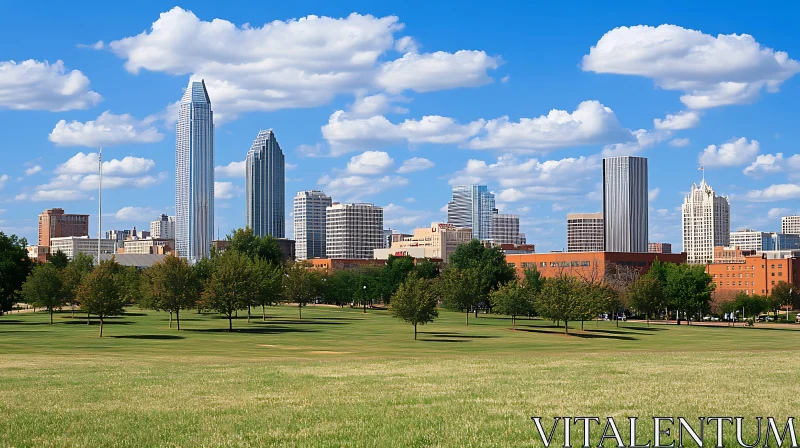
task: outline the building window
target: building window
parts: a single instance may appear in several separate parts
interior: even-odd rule
[[[783,273],[782,272],[778,272],[778,275],[779,277],[782,276]]]

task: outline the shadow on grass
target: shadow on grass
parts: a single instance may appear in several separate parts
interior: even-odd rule
[[[182,336],[172,335],[125,335],[121,336],[111,336],[112,338],[119,339],[130,339],[153,340],[171,340],[186,339]]]
[[[590,329],[584,332],[580,332],[579,328],[571,328],[567,336],[573,336],[588,339],[606,339],[629,340],[637,340],[637,338],[631,336],[627,336],[607,334],[595,334],[589,333]],[[530,328],[521,328],[518,326],[516,331],[530,332],[554,335],[565,335],[563,327],[549,327],[549,330]],[[599,331],[594,329],[593,333],[597,333]]]
[[[625,329],[621,328],[617,330],[595,329],[589,328],[585,328],[587,332],[599,333],[619,335],[633,334],[642,335],[647,335],[647,333],[642,333],[635,331],[640,329]]]
[[[630,341],[637,340],[637,338],[631,336],[609,335],[602,334],[580,333],[570,333],[569,335],[581,338],[590,339],[607,339],[626,340]]]
[[[4,319],[0,318],[0,324],[17,325],[49,325],[49,321],[45,322],[33,322],[18,320]],[[84,322],[85,324],[85,319]]]
[[[129,325],[134,322],[128,321],[108,320],[112,318],[104,318],[103,325]],[[86,326],[87,324],[85,318],[83,319],[76,319],[72,321],[66,321],[62,324],[71,325],[82,325]],[[93,318],[91,320],[91,325],[99,325],[100,323],[99,319]]]
[[[432,336],[438,338],[448,338],[471,339],[486,339],[497,338],[500,336],[476,335],[467,335],[458,333],[448,332],[419,332],[422,334]]]
[[[436,342],[455,343],[460,343],[471,342],[473,341],[462,339],[450,339],[438,338],[436,339],[419,339],[420,341],[429,342]]]
[[[271,320],[268,318],[266,322],[261,320],[259,315],[259,320],[253,319],[251,323],[260,324],[269,324],[274,323],[294,325],[345,325],[348,323],[344,322],[318,321],[314,318],[304,319],[292,319],[274,318]]]
[[[276,326],[252,328],[240,328],[234,327],[232,331],[228,331],[227,325],[225,328],[186,329],[180,330],[183,331],[205,333],[233,333],[256,334],[272,334],[295,333],[312,333],[319,332],[319,330],[301,329]]]

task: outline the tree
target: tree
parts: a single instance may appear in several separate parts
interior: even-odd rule
[[[500,286],[489,295],[494,309],[498,313],[511,316],[512,320],[512,329],[516,330],[516,320],[517,316],[526,315],[530,314],[533,306],[531,301],[521,286],[516,282],[509,282]]]
[[[437,303],[437,299],[435,291],[431,284],[431,280],[418,277],[414,273],[405,279],[400,285],[390,301],[390,309],[393,316],[414,325],[414,339],[417,340],[417,326],[431,322],[438,316]]]
[[[640,274],[636,268],[629,266],[613,263],[609,263],[606,267],[605,272],[603,277],[606,284],[614,290],[614,300],[609,303],[614,312],[617,326],[619,325],[619,315],[620,309],[624,309],[628,304],[628,292],[631,285],[639,278]]]
[[[315,275],[310,269],[308,264],[298,262],[287,265],[286,272],[284,279],[284,300],[290,303],[297,303],[300,319],[302,319],[302,308],[315,294],[316,290],[312,276]]]
[[[103,262],[84,278],[78,290],[77,296],[83,310],[90,314],[98,315],[100,322],[100,337],[103,337],[103,324],[106,317],[119,315],[124,312],[125,299],[121,292],[122,286],[120,280],[117,276],[120,271],[120,266],[114,259]]]
[[[417,262],[414,269],[414,273],[420,278],[433,279],[439,276],[440,269],[438,264],[433,262],[428,258],[424,258],[423,260]]]
[[[61,273],[55,264],[45,263],[36,267],[22,286],[22,294],[26,302],[36,307],[44,308],[49,312],[50,318],[50,325],[53,325],[53,314],[56,309],[60,309],[64,303],[64,285]]]
[[[796,308],[800,307],[800,292],[797,291],[797,288],[784,281],[779,281],[772,289],[770,297],[772,304],[772,309],[776,311],[776,318],[777,316],[777,308],[784,308],[788,309],[789,307]],[[788,318],[788,311],[787,312],[787,320]]]
[[[399,256],[389,255],[385,265],[381,270],[378,276],[377,282],[372,282],[366,281],[364,285],[370,289],[374,289],[380,296],[389,300],[404,281],[409,274],[415,270],[414,259],[408,255],[404,256]],[[369,288],[369,286],[373,286],[373,288]],[[373,283],[372,285],[366,283]]]
[[[256,306],[261,306],[262,312],[262,321],[266,321],[265,306],[271,306],[276,304],[280,301],[283,273],[280,265],[274,265],[260,258],[254,261],[252,267],[252,280],[255,285],[254,291],[255,295],[252,302]]]
[[[326,303],[335,304],[342,307],[351,300],[354,300],[356,286],[355,283],[355,277],[351,271],[337,270],[321,278],[323,284],[321,291],[323,297]]]
[[[645,315],[648,326],[651,315],[661,309],[664,304],[664,293],[661,284],[656,277],[644,276],[637,279],[628,289],[629,304],[632,308]]]
[[[227,236],[229,243],[228,251],[235,251],[244,254],[251,260],[259,258],[275,265],[281,265],[283,262],[283,255],[279,245],[276,239],[269,235],[261,236],[255,235],[253,229],[249,228],[234,230],[232,234]]]
[[[72,316],[74,319],[75,307],[78,303],[78,288],[85,277],[92,270],[94,262],[94,258],[88,254],[78,253],[62,272],[63,277],[65,302],[70,304],[72,309]]]
[[[469,315],[473,307],[476,307],[478,303],[484,299],[483,288],[479,271],[475,268],[460,269],[453,265],[448,265],[442,272],[439,283],[439,292],[445,308],[455,311],[466,310],[466,325],[469,326]]]
[[[754,323],[761,313],[772,309],[770,297],[762,296],[757,294],[749,295],[743,292],[739,292],[731,304],[726,307],[728,312],[742,311],[743,315],[743,319],[751,315]]]
[[[66,254],[59,249],[53,254],[49,257],[48,262],[54,265],[59,269],[65,269],[69,263],[69,259]]]
[[[690,265],[685,263],[680,265],[666,264],[666,286],[664,290],[664,296],[669,305],[675,309],[677,314],[677,324],[680,325],[682,315],[688,319],[694,314],[708,311],[711,297],[711,292],[714,288],[711,276],[705,272],[705,265]]]
[[[162,261],[145,270],[143,274],[142,287],[142,297],[147,307],[157,310],[167,311],[170,315],[169,327],[172,328],[172,314],[176,317],[177,327],[180,331],[180,311],[194,308],[200,296],[200,283],[193,268],[184,259],[169,255]]]
[[[19,238],[15,235],[8,236],[4,233],[0,231],[0,316],[11,310],[13,306],[18,300],[22,286],[33,269],[33,261],[28,258],[26,246],[28,241],[24,238]]]
[[[247,256],[237,251],[227,251],[213,260],[211,277],[203,291],[203,302],[206,309],[212,309],[225,316],[229,322],[229,327],[228,331],[232,331],[232,320],[235,313],[240,309],[247,308],[250,298],[254,296],[255,283],[251,281],[251,262]]]
[[[506,262],[505,255],[499,247],[486,248],[479,240],[472,240],[471,242],[459,245],[449,259],[448,264],[462,270],[467,269],[476,269],[481,283],[481,293],[477,303],[488,303],[489,293],[501,284],[514,280],[516,276],[515,269]],[[477,317],[478,306],[474,306],[475,316]]]
[[[568,334],[568,322],[575,319],[577,312],[579,296],[583,291],[581,283],[575,278],[564,273],[560,275],[546,280],[536,303],[539,314],[554,321],[564,321],[565,334]]]

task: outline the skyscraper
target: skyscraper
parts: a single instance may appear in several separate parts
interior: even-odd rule
[[[296,259],[301,260],[326,257],[326,208],[332,206],[332,199],[319,190],[299,191],[294,198],[294,236],[296,243]]]
[[[255,235],[262,236],[269,235],[275,238],[285,238],[285,167],[284,156],[272,130],[261,130],[258,134],[247,154],[246,161],[246,225],[252,229]]]
[[[214,126],[210,100],[204,82],[190,82],[180,102],[179,117],[176,127],[176,196],[175,243],[178,256],[187,259],[192,263],[209,255],[214,229]]]
[[[519,216],[514,214],[507,214],[493,213],[491,217],[490,239],[493,243],[500,244],[521,244],[519,228]]]
[[[603,213],[573,213],[567,215],[567,252],[602,252],[604,249],[604,234]]]
[[[448,203],[448,223],[460,227],[472,228],[473,238],[481,240],[489,240],[491,236],[492,214],[496,212],[494,195],[488,191],[488,187],[479,185],[459,185],[452,188],[452,201]]]
[[[155,239],[175,239],[175,217],[164,214],[161,214],[158,220],[151,221],[150,228],[151,237]]]
[[[703,179],[700,185],[694,183],[682,206],[682,229],[683,251],[687,253],[687,262],[694,264],[705,264],[714,260],[714,246],[728,246],[730,241],[730,207],[727,197],[717,197],[713,189]]]
[[[382,207],[364,203],[348,204],[335,203],[326,209],[326,254],[328,258],[351,259],[373,259],[374,249],[380,249],[384,247],[383,236],[383,211]]]
[[[629,156],[603,158],[603,201],[604,243],[605,251],[612,252],[648,252],[648,167],[646,158]]]
[[[796,215],[782,217],[782,233],[787,234],[800,234],[800,216]]]

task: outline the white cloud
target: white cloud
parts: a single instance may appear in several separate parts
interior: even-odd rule
[[[231,182],[219,182],[215,181],[214,185],[215,191],[215,199],[231,199],[236,196],[240,196],[242,193],[241,187],[236,186]]]
[[[404,202],[409,203],[415,203],[416,201],[416,199],[412,197],[409,197],[404,199]]]
[[[151,221],[156,212],[147,207],[138,207],[128,206],[122,208],[114,214],[115,219],[122,221]]]
[[[559,185],[564,183],[564,179],[570,179],[570,185],[576,185],[592,177],[596,177],[596,173],[600,166],[600,159],[596,156],[573,158],[566,158],[558,160],[546,160],[542,162],[535,158],[522,161],[510,153],[497,158],[497,163],[488,164],[484,161],[473,159],[469,160],[464,169],[455,173],[448,183],[452,185],[465,184],[481,184],[496,183],[502,188],[532,185]]]
[[[582,69],[586,71],[650,77],[661,89],[682,91],[681,101],[693,110],[726,105],[754,102],[765,87],[769,92],[776,92],[782,82],[791,77],[800,70],[800,63],[789,58],[787,53],[762,46],[752,36],[745,34],[736,34],[712,36],[678,26],[665,24],[657,27],[647,26],[618,27],[606,33],[582,60]]]
[[[660,192],[660,188],[655,188],[651,190],[650,190],[648,194],[648,200],[651,201],[655,201],[659,195]]]
[[[743,137],[738,139],[733,139],[719,146],[711,145],[705,148],[699,156],[699,161],[701,165],[708,166],[733,166],[744,165],[755,159],[759,151],[759,142],[755,140],[748,141]]]
[[[9,177],[7,174],[2,174],[4,175],[0,175],[0,189],[2,189],[7,181],[8,181]]]
[[[246,174],[246,170],[245,161],[238,162],[234,161],[225,166],[215,166],[215,177],[224,178],[244,178]]]
[[[407,113],[408,109],[397,106],[391,106],[392,102],[404,102],[409,101],[402,97],[395,97],[387,95],[383,93],[379,93],[373,95],[358,97],[350,106],[347,117],[369,117],[384,114],[388,112],[399,113]]]
[[[794,199],[800,199],[800,185],[794,184],[775,184],[777,185],[772,185],[762,190],[753,190],[748,192],[745,196],[747,200],[755,202],[769,202]]]
[[[792,213],[792,209],[786,208],[772,208],[768,211],[767,216],[772,219],[775,219],[790,215]]]
[[[391,93],[400,93],[405,90],[412,90],[418,92],[425,92],[463,87],[471,87],[483,85],[491,82],[492,78],[488,76],[487,71],[495,69],[503,62],[500,58],[488,56],[484,51],[474,51],[462,50],[455,53],[439,52],[422,54],[414,53],[406,53],[402,58],[382,64],[376,81],[378,85]]]
[[[104,183],[108,176],[135,176],[149,171],[155,166],[155,162],[151,159],[140,158],[138,157],[127,156],[121,160],[115,159],[103,161],[103,165]],[[79,152],[64,163],[58,166],[55,171],[58,174],[92,174],[98,172],[98,153],[90,153],[86,154]]]
[[[64,120],[60,120],[48,137],[50,141],[60,146],[77,146],[94,147],[136,143],[152,143],[162,141],[163,135],[153,125],[154,119],[151,117],[141,121],[136,120],[130,114],[116,115],[109,111],[105,111],[95,120],[91,120],[84,123],[73,121],[68,123]]]
[[[429,223],[434,214],[428,211],[410,210],[400,205],[390,204],[383,207],[384,215],[384,223],[385,227],[393,228],[402,227],[409,229],[426,225]]]
[[[479,51],[420,54],[410,52],[398,60],[381,61],[382,56],[393,55],[392,50],[413,51],[418,45],[411,39],[394,36],[405,27],[396,16],[378,17],[353,13],[343,19],[312,15],[298,19],[271,22],[259,27],[247,24],[240,26],[223,19],[203,21],[190,11],[177,7],[161,14],[150,29],[136,35],[113,41],[108,45],[112,52],[125,60],[125,69],[134,74],[143,69],[177,75],[191,74],[190,79],[205,79],[215,108],[215,119],[226,120],[246,111],[271,111],[285,108],[314,107],[328,103],[337,95],[372,88],[381,88],[397,92],[407,89],[421,91],[479,85],[488,81],[487,71],[497,66],[499,58],[492,58]]]
[[[694,111],[682,111],[676,114],[667,114],[663,120],[659,119],[654,119],[654,127],[657,129],[670,130],[674,131],[688,129],[696,127],[700,121],[700,116],[698,112]]]
[[[333,178],[325,174],[317,181],[318,185],[325,187],[326,193],[334,197],[343,197],[343,201],[353,201],[359,198],[376,194],[388,189],[408,185],[408,179],[398,176],[391,176],[373,177],[357,175],[347,175]]]
[[[685,147],[689,145],[691,143],[689,138],[676,138],[671,140],[668,144],[673,147]]]
[[[41,171],[42,169],[40,165],[34,165],[24,170],[26,176],[30,176],[37,173]]]
[[[419,157],[413,157],[413,158],[405,160],[402,165],[397,171],[399,173],[408,173],[426,170],[431,168],[435,166],[434,162],[433,162],[428,159]]]
[[[601,153],[603,157],[611,157],[629,155],[635,155],[667,139],[672,135],[670,130],[653,130],[649,131],[644,129],[640,129],[632,132],[635,140],[629,142],[606,145]]]
[[[405,36],[395,41],[395,50],[401,53],[414,53],[418,52],[418,43],[410,36]]]
[[[475,149],[502,149],[508,151],[523,151],[528,150],[541,151],[573,146],[593,145],[634,140],[631,131],[621,127],[613,111],[597,101],[584,101],[571,113],[564,110],[553,109],[548,114],[535,118],[521,118],[519,122],[512,122],[506,117],[490,120],[485,125],[486,135],[474,138],[469,143],[469,147]]]
[[[758,156],[754,162],[753,162],[743,170],[743,174],[752,177],[758,178],[783,171],[785,161],[781,152],[774,155],[770,154],[763,154]]]
[[[496,197],[499,201],[506,202],[515,202],[523,200],[557,200],[562,199],[566,196],[573,196],[579,193],[578,189],[571,187],[534,186],[533,186],[527,187],[506,189],[499,192]]]
[[[90,199],[89,195],[83,191],[75,190],[38,190],[32,194],[22,193],[16,196],[14,200],[21,201],[41,202],[46,201],[74,201]]]
[[[78,70],[67,70],[61,60],[51,65],[46,61],[27,60],[19,63],[13,61],[0,61],[0,109],[23,110],[44,110],[57,112],[78,109],[86,109],[95,105],[102,100],[102,96],[95,92],[89,90],[90,80]]]
[[[102,50],[105,46],[103,40],[99,40],[93,44],[77,44],[77,47],[80,48],[98,50]]]
[[[346,171],[351,174],[364,175],[374,175],[383,173],[393,165],[394,161],[386,152],[380,151],[367,151],[351,158],[346,167]]]

